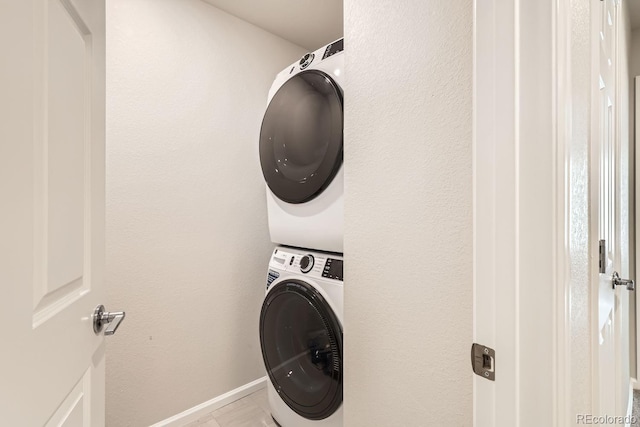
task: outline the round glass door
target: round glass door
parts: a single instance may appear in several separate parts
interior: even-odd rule
[[[260,320],[260,336],[263,359],[270,379],[279,395],[290,408],[303,417],[314,420],[324,419],[334,413],[342,403],[342,332],[339,321],[322,296],[310,285],[297,279],[278,283],[268,294],[263,304]]]
[[[318,196],[331,182],[342,164],[343,156],[343,100],[341,91],[337,85],[327,74],[317,70],[306,70],[289,79],[275,94],[268,106],[261,126],[259,149],[263,175],[268,186],[277,197],[288,203],[304,203]]]

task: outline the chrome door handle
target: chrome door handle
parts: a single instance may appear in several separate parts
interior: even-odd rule
[[[626,286],[627,290],[632,291],[636,290],[635,289],[635,284],[633,280],[629,279],[621,279],[618,273],[614,271],[612,275],[612,286],[614,290],[617,286],[623,285]]]
[[[116,331],[120,324],[125,318],[125,312],[109,312],[105,311],[105,307],[102,305],[98,305],[94,311],[93,320],[93,328],[96,335],[100,334],[105,325],[109,325],[104,332],[105,335],[113,335]]]

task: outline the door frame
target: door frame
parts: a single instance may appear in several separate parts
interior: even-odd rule
[[[640,390],[640,315],[639,311],[640,305],[640,290],[636,290],[635,295],[636,340],[636,379],[632,382],[635,390]],[[634,141],[640,141],[640,127],[638,124],[640,120],[640,76],[633,76],[633,88],[634,98],[629,103],[633,105],[634,111],[633,117],[634,127]],[[637,217],[637,213],[640,212],[640,194],[637,193],[640,188],[640,174],[635,171],[635,213],[634,217]],[[635,246],[635,272],[637,273],[640,262],[640,251],[636,250],[640,247],[640,234],[636,225]],[[636,147],[635,152],[635,165],[640,164],[640,151]],[[639,284],[636,279],[636,286]]]
[[[475,0],[474,43],[473,171],[474,201],[474,342],[496,349],[496,382],[473,375],[474,426],[480,427],[535,424],[561,426],[575,421],[571,406],[571,335],[568,231],[570,182],[568,178],[570,160],[571,118],[566,112],[571,106],[571,7],[560,0],[533,2],[525,0],[503,1]]]

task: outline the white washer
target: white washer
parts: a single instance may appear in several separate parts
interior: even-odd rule
[[[267,206],[271,239],[274,243],[312,249],[343,253],[343,190],[344,186],[343,161],[343,92],[341,87],[344,77],[343,38],[304,56],[304,57],[278,74],[269,92],[268,103],[261,127],[259,149],[261,166],[267,187]]]
[[[343,427],[343,408],[342,401],[343,385],[342,346],[343,296],[343,258],[337,254],[313,252],[286,247],[277,247],[271,257],[267,279],[267,290],[260,316],[260,338],[262,353],[268,377],[267,393],[272,416],[281,427]]]

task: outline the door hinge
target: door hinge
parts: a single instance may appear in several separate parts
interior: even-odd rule
[[[473,343],[471,351],[471,359],[473,370],[475,374],[492,381],[495,381],[495,350],[485,346],[475,343]]]
[[[606,240],[599,240],[599,273],[605,274],[606,270]]]

